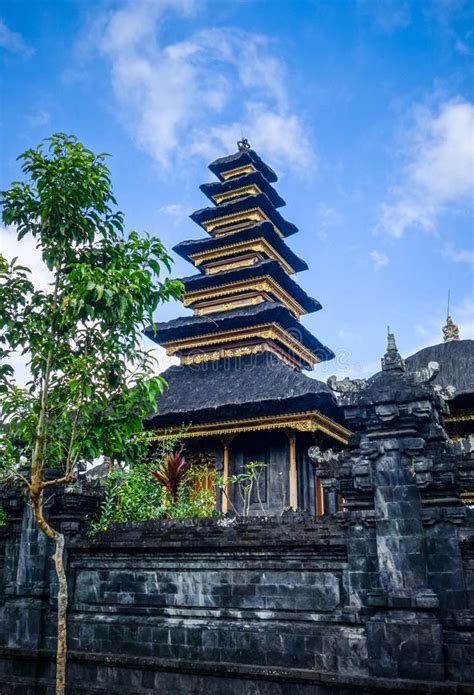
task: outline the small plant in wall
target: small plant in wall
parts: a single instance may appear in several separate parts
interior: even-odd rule
[[[226,498],[229,506],[234,514],[237,516],[249,517],[250,513],[250,507],[253,491],[255,491],[260,510],[265,515],[265,509],[261,498],[260,489],[260,480],[263,470],[268,465],[262,462],[252,461],[245,465],[244,472],[226,477],[220,476],[217,480],[217,484]],[[234,486],[240,499],[242,507],[241,511],[238,510],[231,498],[230,490],[231,486]]]

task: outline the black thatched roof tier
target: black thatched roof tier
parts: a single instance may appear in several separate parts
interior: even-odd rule
[[[282,304],[278,302],[264,302],[259,305],[241,308],[223,312],[217,312],[207,316],[190,316],[182,317],[166,322],[155,324],[155,330],[151,327],[147,328],[145,332],[148,337],[155,342],[162,345],[177,340],[204,335],[212,333],[270,323],[277,323],[317,356],[322,362],[333,358],[334,354],[328,347],[324,345],[297,321],[291,312]]]
[[[173,248],[176,253],[186,260],[192,262],[191,255],[215,250],[222,249],[222,253],[219,257],[225,257],[237,253],[238,249],[233,250],[224,248],[234,244],[247,242],[261,238],[264,238],[273,249],[288,263],[295,272],[303,271],[308,269],[307,264],[295,254],[281,238],[276,233],[273,226],[270,222],[262,222],[222,237],[206,237],[202,239],[182,241]]]
[[[269,260],[263,260],[251,266],[241,267],[231,270],[209,275],[199,274],[180,279],[184,285],[186,293],[211,288],[218,288],[224,285],[235,283],[249,279],[264,277],[270,277],[274,279],[278,285],[284,289],[305,311],[309,313],[320,310],[322,306],[316,299],[312,298],[294,281],[290,278],[277,261]]]
[[[270,183],[276,182],[278,178],[274,171],[264,162],[254,150],[251,149],[246,151],[238,151],[237,153],[214,160],[208,168],[223,182],[225,172],[249,165],[261,172]]]
[[[200,365],[170,367],[162,375],[168,384],[168,389],[157,399],[157,412],[146,419],[146,428],[160,428],[200,423],[222,421],[238,418],[244,418],[317,410],[337,421],[342,418],[332,393],[325,384],[309,377],[287,366],[269,352],[247,357],[225,359]]]
[[[407,372],[413,372],[427,366],[430,361],[438,362],[441,369],[431,384],[438,384],[444,387],[451,385],[456,389],[455,400],[460,396],[474,395],[474,340],[453,340],[424,348],[405,360]]]
[[[249,186],[257,186],[268,198],[275,207],[281,207],[285,205],[285,202],[271,185],[261,172],[257,171],[232,178],[224,182],[219,181],[210,183],[205,183],[200,186],[200,190],[215,204],[217,203],[213,196],[217,196],[229,193],[237,189],[245,188]]]
[[[198,210],[190,215],[191,219],[205,229],[205,223],[213,221],[220,221],[221,218],[253,210],[259,208],[264,214],[275,226],[280,231],[283,236],[289,236],[298,232],[297,227],[283,218],[273,205],[269,199],[264,193],[254,195],[250,195],[223,203],[215,207],[209,207]],[[226,220],[222,218],[222,229],[225,228]]]

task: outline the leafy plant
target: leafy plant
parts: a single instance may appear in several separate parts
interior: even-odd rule
[[[203,471],[199,472],[192,472],[187,482],[180,485],[176,500],[173,500],[167,491],[163,496],[163,516],[168,519],[194,519],[200,517],[217,516],[216,501],[215,492],[207,488],[196,489],[193,485],[195,475],[198,480]]]
[[[65,693],[67,584],[63,560],[64,537],[44,516],[44,492],[73,480],[78,463],[105,454],[114,459],[131,462],[140,442],[143,420],[166,385],[161,377],[154,375],[155,362],[151,354],[140,347],[144,326],[153,322],[153,314],[159,303],[180,295],[183,286],[161,275],[171,269],[171,260],[159,239],[132,231],[126,235],[122,213],[117,210],[105,154],[96,155],[71,136],[56,134],[34,149],[30,149],[20,156],[25,181],[15,181],[2,195],[4,224],[17,226],[18,241],[31,234],[53,279],[46,290],[35,289],[26,267],[0,257],[0,381],[1,407],[9,458],[1,470],[5,478],[20,481],[27,489],[35,520],[55,546],[54,560],[58,583],[58,631],[56,665],[56,694]],[[28,355],[32,379],[25,389],[17,387],[8,357],[16,349]],[[20,455],[30,460],[27,476],[21,472]]]
[[[184,447],[177,448],[177,438],[168,438],[162,442],[160,448],[151,457],[148,450],[144,452],[134,465],[116,465],[110,470],[105,481],[105,495],[98,518],[91,521],[89,525],[89,534],[93,536],[102,531],[106,531],[112,522],[143,521],[164,518],[190,518],[216,515],[215,491],[215,468],[206,465],[184,462]]]
[[[162,453],[161,458],[158,458],[158,465],[153,473],[162,490],[163,517],[170,518],[191,518],[212,516],[217,514],[215,493],[216,481],[215,467],[210,465],[206,461],[206,456],[193,454],[187,459],[184,453],[184,446],[173,450],[168,446],[168,451]]]
[[[89,534],[93,536],[102,531],[106,531],[112,522],[144,521],[163,517],[164,509],[162,503],[160,489],[153,477],[150,462],[146,463],[141,462],[131,466],[123,467],[118,465],[112,468],[108,474],[105,483],[104,499],[102,503],[99,517],[91,521],[89,527]]]
[[[253,489],[255,489],[258,502],[261,510],[264,515],[265,511],[260,493],[260,478],[263,471],[267,464],[260,462],[250,462],[246,465],[243,473],[235,474],[228,477],[220,476],[217,482],[218,486],[226,497],[233,512],[238,516],[248,517],[250,513],[250,507]],[[236,486],[242,505],[242,511],[239,513],[228,493],[229,489],[232,485]]]
[[[169,493],[173,502],[177,502],[180,492],[186,485],[190,477],[191,464],[186,461],[184,454],[184,445],[179,450],[166,452],[159,462],[158,467],[152,473],[156,479]]]

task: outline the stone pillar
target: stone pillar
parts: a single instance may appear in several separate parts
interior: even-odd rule
[[[49,573],[47,564],[52,551],[49,541],[37,525],[30,506],[25,503],[17,560],[17,564],[10,581],[5,588],[5,606],[6,644],[10,647],[40,648],[41,644],[44,613],[47,607],[49,591]]]
[[[444,665],[442,645],[442,629],[435,612],[439,604],[437,596],[427,585],[427,562],[420,494],[410,470],[411,451],[422,446],[422,439],[404,437],[379,440],[377,446],[379,453],[373,461],[374,502],[376,529],[376,542],[379,572],[380,591],[369,595],[369,601],[376,612],[368,622],[368,644],[372,671],[374,675],[395,678],[408,678],[434,680],[444,680]]]
[[[22,507],[22,522],[18,550],[12,564],[9,557],[8,576],[4,589],[5,597],[4,611],[5,635],[4,642],[6,646],[33,650],[55,645],[56,579],[52,556],[54,552],[54,545],[39,528],[34,517],[30,506],[18,495],[18,500]],[[45,515],[53,527],[61,531],[66,537],[65,564],[67,572],[67,546],[71,538],[84,531],[84,522],[87,517],[97,512],[101,499],[100,489],[95,485],[82,481],[70,485],[65,489],[64,485],[53,489],[45,502]],[[32,660],[29,665],[34,671],[35,665]]]
[[[367,624],[367,633],[370,670],[374,676],[402,679],[444,680],[444,663],[441,625],[438,618],[439,599],[428,583],[428,568],[421,496],[416,477],[415,462],[424,454],[429,431],[438,420],[441,401],[429,386],[406,374],[404,363],[397,350],[394,337],[390,333],[386,353],[382,361],[382,371],[363,386],[345,412],[349,424],[356,433],[357,448],[351,453],[353,474],[364,472],[365,481],[361,487],[372,490],[379,580],[379,589],[367,593],[367,602],[372,614]],[[358,494],[353,502],[366,505],[368,501]],[[354,487],[360,486],[355,476]]]

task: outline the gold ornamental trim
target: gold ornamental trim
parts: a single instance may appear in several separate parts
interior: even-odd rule
[[[455,422],[465,422],[474,421],[474,409],[463,409],[465,410],[460,410],[454,415],[450,415],[445,418],[446,422],[450,423]]]
[[[216,361],[221,359],[245,356],[262,353],[266,351],[271,352],[286,364],[292,368],[301,369],[301,364],[298,360],[293,358],[289,355],[284,353],[269,341],[255,345],[245,346],[233,348],[221,348],[217,350],[200,351],[196,353],[192,353],[181,357],[181,363],[186,365],[195,364],[202,364],[211,361]]]
[[[214,288],[209,288],[198,290],[193,290],[184,294],[183,301],[184,306],[192,306],[199,302],[214,298],[238,293],[243,290],[257,292],[271,292],[280,301],[298,318],[307,312],[270,276],[266,275],[224,284]]]
[[[197,267],[207,261],[223,255],[229,255],[235,251],[252,251],[264,253],[273,259],[277,261],[288,274],[292,274],[296,272],[291,265],[276,251],[264,237],[259,237],[254,240],[238,242],[221,247],[210,251],[192,254],[189,257]]]
[[[262,324],[246,328],[233,329],[223,332],[210,333],[205,335],[182,339],[161,344],[166,348],[167,355],[172,355],[183,350],[190,350],[217,344],[239,340],[259,338],[265,340],[273,340],[278,341],[307,363],[313,365],[321,360],[315,354],[305,347],[285,330],[275,322]]]
[[[259,218],[257,219],[245,219],[244,221],[226,226],[222,229],[218,228],[214,231],[214,238],[218,238],[225,237],[235,234],[239,231],[247,229],[253,226],[255,221],[259,222],[263,221]]]
[[[467,492],[461,493],[460,497],[464,504],[468,505],[469,506],[474,505],[474,491],[470,492]]]
[[[195,315],[199,316],[208,315],[218,312],[223,312],[232,310],[236,308],[247,306],[255,306],[266,301],[272,301],[270,297],[264,294],[252,293],[247,293],[240,295],[234,295],[231,301],[227,301],[225,298],[211,302],[194,309]]]
[[[216,204],[220,205],[219,204],[227,200],[235,198],[242,197],[248,195],[254,195],[262,193],[261,189],[255,184],[245,186],[241,187],[225,192],[213,195],[212,197]]]
[[[259,262],[262,259],[256,254],[250,257],[237,257],[233,260],[226,263],[216,263],[209,266],[207,264],[205,267],[205,271],[207,275],[212,275],[234,269],[242,267],[247,267],[252,266]]]
[[[242,432],[257,431],[287,428],[302,432],[310,432],[321,431],[341,443],[347,444],[352,432],[318,411],[314,410],[297,413],[290,413],[279,415],[232,420],[201,424],[191,424],[182,434],[182,427],[176,427],[165,429],[155,429],[149,439],[153,441],[160,440],[178,434],[183,438],[198,437],[229,434],[237,434]]]
[[[251,173],[257,171],[253,164],[249,164],[232,169],[220,173],[221,177],[226,181],[231,178],[242,175],[247,173]]]
[[[284,234],[280,230],[259,207],[255,207],[239,212],[219,217],[219,218],[207,221],[201,223],[208,233],[212,234],[215,230],[215,235],[219,236],[227,234],[232,231],[235,231],[235,228],[227,226],[221,230],[217,230],[224,225],[231,225],[241,223],[245,220],[245,224],[238,228],[249,226],[253,222],[258,222],[267,221],[271,223],[280,238],[284,238]]]

